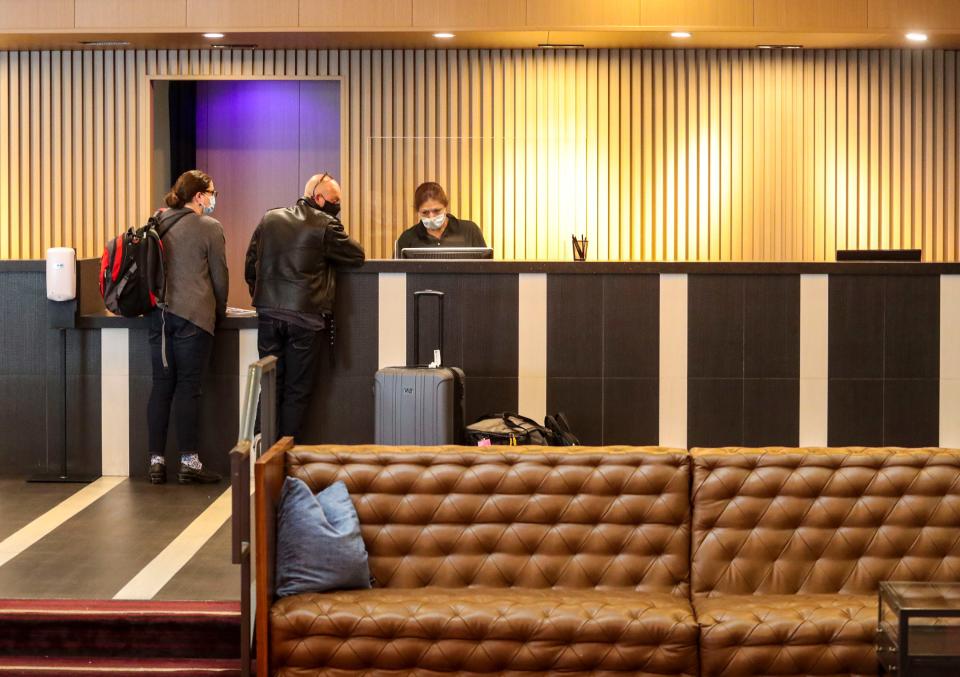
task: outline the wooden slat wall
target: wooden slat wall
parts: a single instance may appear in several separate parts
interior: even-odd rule
[[[341,76],[346,96],[344,154],[345,221],[374,257],[389,257],[395,236],[413,221],[412,191],[421,180],[436,179],[450,191],[453,212],[478,221],[500,258],[566,259],[571,232],[589,236],[591,260],[832,260],[836,248],[919,247],[930,261],[958,261],[958,57],[954,51],[891,50],[725,51],[704,50],[228,51],[154,51],[0,52],[0,258],[41,258],[48,246],[76,246],[83,257],[98,256],[105,239],[149,213],[150,104],[148,74],[203,76]]]

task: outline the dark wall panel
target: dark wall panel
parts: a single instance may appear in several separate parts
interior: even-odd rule
[[[101,447],[102,443],[101,418],[101,339],[99,331],[71,330],[67,332],[67,426],[68,470],[72,473],[88,475],[99,475],[101,471]]]
[[[547,369],[549,378],[585,378],[600,377],[603,372],[603,276],[571,275],[548,276],[548,294]]]
[[[655,378],[608,378],[603,378],[603,439],[605,444],[657,445],[659,441],[659,380]]]
[[[744,377],[750,379],[799,378],[800,372],[800,276],[781,275],[750,277],[744,279]]]
[[[335,311],[336,333],[332,361],[330,345],[321,345],[317,369],[316,384],[301,433],[301,442],[309,444],[323,443],[366,444],[374,442],[374,377],[378,364],[378,278],[376,274],[351,273],[338,275]]]
[[[54,332],[48,337],[45,291],[45,276],[43,272],[3,272],[0,276],[0,317],[4,318],[0,338],[0,429],[0,472],[15,477],[20,477],[45,470],[47,466],[46,421],[47,353],[51,345],[56,345]]]
[[[939,378],[940,281],[938,276],[887,277],[884,292],[884,323],[883,342],[884,378],[916,378],[935,379]]]
[[[549,377],[547,388],[547,409],[549,413],[563,412],[567,417],[574,432],[583,445],[604,445],[603,406],[603,379],[596,377]]]
[[[490,274],[408,274],[407,279],[407,358],[409,364],[414,364],[414,330],[413,307],[414,292],[431,289],[444,292],[444,345],[442,350],[443,364],[462,367],[468,378],[516,378],[518,374],[518,298],[519,279],[517,275]],[[432,351],[437,345],[438,306],[436,300],[428,298],[424,300],[421,310],[420,355],[423,364],[432,361]]]
[[[628,377],[659,379],[659,275],[624,275],[612,274],[602,276],[603,287],[602,304],[602,340],[603,374],[605,378],[624,378]]]
[[[882,446],[884,429],[883,379],[829,379],[828,390],[828,445],[833,446]]]
[[[829,338],[829,378],[882,378],[884,358],[883,343],[883,322],[884,316],[883,297],[885,282],[882,276],[830,276],[829,281],[829,307],[828,316]]]
[[[0,339],[0,432],[0,474],[16,477],[59,471],[61,460],[60,422],[62,390],[59,331],[48,329],[48,302],[45,296],[45,273],[41,270],[5,271],[0,274],[0,317],[4,318]],[[91,336],[76,330],[66,330],[67,377],[66,382],[68,471],[96,475],[100,469],[100,353],[99,334]]]
[[[799,340],[800,296],[799,275],[689,275],[688,287],[688,446],[762,445],[796,445],[799,439]]]
[[[831,446],[852,445],[922,446],[937,445],[939,438],[939,277],[934,275],[906,276],[873,276],[831,275],[829,283],[829,394],[828,441]]]
[[[688,378],[744,378],[744,276],[720,276],[690,275],[688,279]]]
[[[485,414],[501,412],[515,412],[518,408],[518,377],[472,377],[468,375],[466,379],[466,412],[465,417],[467,422],[475,421]]]
[[[567,415],[575,432],[584,444],[621,444],[656,445],[659,437],[659,275],[553,275],[548,278],[547,407],[549,412],[563,411]]]

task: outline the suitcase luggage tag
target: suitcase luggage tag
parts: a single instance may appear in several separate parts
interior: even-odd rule
[[[438,349],[433,350],[434,356],[433,362],[429,363],[428,368],[434,369],[439,368],[442,364],[441,355],[441,351]]]

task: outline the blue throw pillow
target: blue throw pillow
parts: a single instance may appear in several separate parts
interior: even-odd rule
[[[367,554],[361,535],[359,519],[346,487],[342,481],[332,484],[315,496],[303,480],[287,476],[282,490],[278,511],[276,577],[276,592],[281,597],[307,592],[319,592],[343,589],[370,588],[370,579]]]

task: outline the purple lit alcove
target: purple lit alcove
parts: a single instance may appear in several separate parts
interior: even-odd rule
[[[305,182],[312,174],[324,171],[340,176],[340,81],[259,81],[200,81],[197,86],[196,120],[197,124],[196,146],[197,166],[211,175],[220,194],[214,215],[223,225],[227,242],[227,257],[231,275],[229,305],[250,308],[250,299],[243,277],[243,260],[250,238],[263,213],[270,208],[291,205],[301,196]]]

